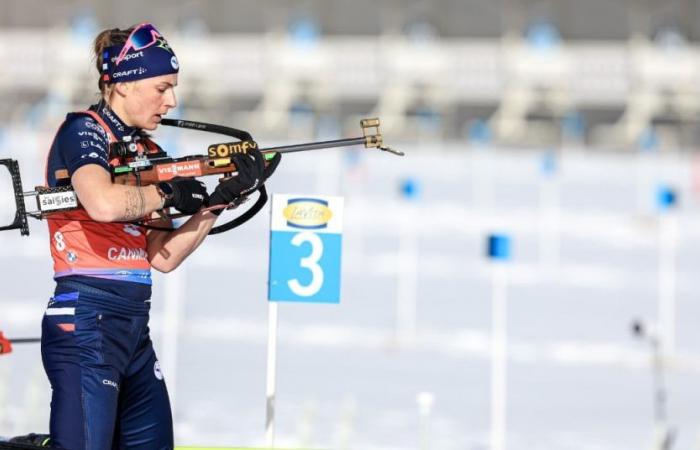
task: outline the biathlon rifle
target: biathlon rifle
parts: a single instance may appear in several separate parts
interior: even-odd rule
[[[4,336],[3,332],[0,330],[0,355],[7,354],[11,353],[13,349],[13,344],[39,343],[42,340],[39,338],[24,338],[10,339]]]
[[[361,145],[367,148],[374,148],[400,156],[405,153],[385,146],[379,129],[380,123],[379,118],[361,119],[362,137],[317,142],[260,149],[250,134],[246,131],[219,125],[185,120],[162,119],[162,125],[226,135],[239,141],[210,145],[206,155],[196,155],[173,158],[159,148],[154,152],[149,151],[137,141],[116,142],[110,146],[110,159],[119,158],[121,164],[111,167],[113,181],[118,184],[139,186],[153,184],[179,177],[196,177],[212,175],[232,176],[237,170],[231,159],[235,153],[242,153],[250,149],[259,149],[268,161],[277,153],[287,153]],[[12,180],[16,209],[14,220],[10,225],[0,226],[0,230],[19,229],[23,236],[29,235],[28,217],[50,220],[52,214],[68,212],[81,208],[76,194],[71,185],[67,170],[57,170],[56,179],[65,181],[67,185],[56,187],[36,187],[34,191],[23,192],[18,162],[13,159],[1,159],[0,164],[9,170]],[[264,184],[258,189],[259,195],[255,204],[242,214],[229,221],[212,229],[209,234],[215,234],[230,230],[250,219],[264,206],[268,198]],[[35,197],[36,209],[28,209],[24,201],[29,197]],[[178,218],[184,214],[170,214],[166,210],[160,218]],[[245,198],[226,206],[231,210],[241,204]],[[143,220],[139,225],[157,229],[167,229],[146,225]]]

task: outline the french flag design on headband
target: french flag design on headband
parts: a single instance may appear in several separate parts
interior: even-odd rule
[[[163,75],[178,73],[179,69],[179,63],[173,51],[163,36],[149,23],[144,23],[136,26],[124,45],[111,46],[105,49],[103,56],[103,80],[108,83],[126,82]]]

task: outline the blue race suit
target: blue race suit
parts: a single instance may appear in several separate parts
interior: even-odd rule
[[[145,229],[132,225],[89,222],[68,214],[57,218],[51,225],[56,287],[42,322],[42,360],[52,388],[50,431],[53,447],[67,450],[165,450],[173,448],[172,416],[166,387],[150,338],[148,325],[151,293],[150,266],[144,249],[117,247],[121,241],[138,239],[145,248]],[[71,175],[85,164],[97,164],[109,170],[109,142],[140,134],[140,130],[129,127],[103,102],[90,107],[91,113],[70,113],[58,132],[50,150],[47,162],[47,185],[53,187],[67,182],[56,178],[56,171],[65,170]],[[66,266],[69,270],[57,270],[60,264]],[[62,260],[57,261],[56,254],[60,251]],[[105,227],[113,227],[107,234]]]

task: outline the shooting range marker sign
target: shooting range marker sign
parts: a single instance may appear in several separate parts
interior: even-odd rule
[[[269,284],[268,299],[275,302],[340,303],[340,280],[341,270],[343,197],[338,197],[279,194],[274,194],[272,198],[270,248]]]

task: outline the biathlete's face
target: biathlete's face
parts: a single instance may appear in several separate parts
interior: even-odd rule
[[[126,117],[122,118],[128,125],[147,130],[155,130],[165,114],[177,105],[174,89],[177,84],[178,78],[177,74],[170,74],[124,83],[123,107]]]

